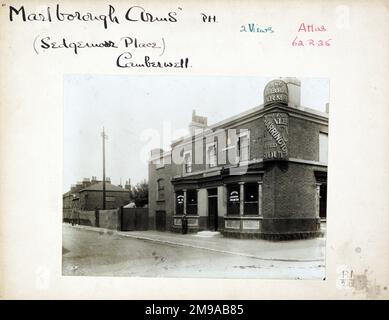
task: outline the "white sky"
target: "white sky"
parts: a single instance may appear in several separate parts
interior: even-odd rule
[[[64,80],[64,175],[63,184],[64,192],[68,191],[71,185],[85,178],[96,177],[102,179],[102,143],[100,134],[104,125],[108,139],[106,143],[106,176],[111,178],[112,184],[118,184],[121,178],[123,183],[130,177],[132,185],[148,177],[147,164],[142,159],[152,148],[161,147],[168,151],[171,140],[183,135],[187,130],[193,109],[200,115],[208,117],[208,124],[213,124],[263,103],[263,91],[265,84],[274,78],[253,77],[131,76],[103,75],[65,75]],[[301,105],[323,111],[329,99],[329,79],[314,79],[301,79]],[[153,132],[154,139],[148,135]]]

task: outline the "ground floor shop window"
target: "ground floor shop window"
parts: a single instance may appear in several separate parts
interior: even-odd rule
[[[258,213],[258,183],[246,183],[244,186],[244,214],[247,215],[257,215]]]
[[[187,199],[186,203],[187,207],[186,213],[189,215],[197,215],[197,190],[187,190]]]
[[[240,211],[240,189],[239,184],[231,184],[227,186],[227,214],[230,215],[239,215]]]
[[[176,214],[179,215],[183,215],[184,211],[184,192],[182,191],[177,191],[176,194]]]

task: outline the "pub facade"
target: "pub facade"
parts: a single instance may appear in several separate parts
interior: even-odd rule
[[[175,232],[181,232],[181,217],[186,214],[190,233],[204,230],[219,231],[225,236],[244,238],[259,238],[278,240],[308,238],[320,235],[320,223],[326,216],[328,125],[328,112],[320,112],[300,105],[301,82],[295,78],[281,78],[269,82],[263,90],[264,103],[247,111],[209,126],[205,117],[192,114],[192,121],[189,126],[190,135],[172,142],[170,150],[154,149],[149,162],[149,224],[152,229]]]

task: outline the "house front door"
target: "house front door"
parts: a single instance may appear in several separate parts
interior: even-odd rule
[[[213,231],[217,231],[218,229],[218,215],[217,204],[218,200],[217,196],[217,192],[212,191],[207,194],[209,194],[208,199],[208,229]]]

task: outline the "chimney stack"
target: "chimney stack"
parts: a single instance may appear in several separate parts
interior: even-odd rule
[[[156,158],[162,156],[162,155],[164,151],[162,148],[155,148],[151,150],[151,158]]]
[[[88,178],[84,178],[82,182],[83,187],[88,187],[91,183],[90,184],[90,179]]]
[[[329,111],[329,103],[326,103],[325,107],[325,111],[328,115]]]
[[[190,124],[189,125],[189,131],[191,136],[195,135],[196,131],[202,130],[200,131],[203,131],[206,127],[207,129],[207,117],[196,115],[196,111],[194,109],[192,112],[192,120]]]
[[[298,79],[294,77],[281,77],[281,81],[282,79],[286,84],[288,88],[288,92],[289,100],[288,106],[291,107],[297,108],[301,108],[301,81]]]

